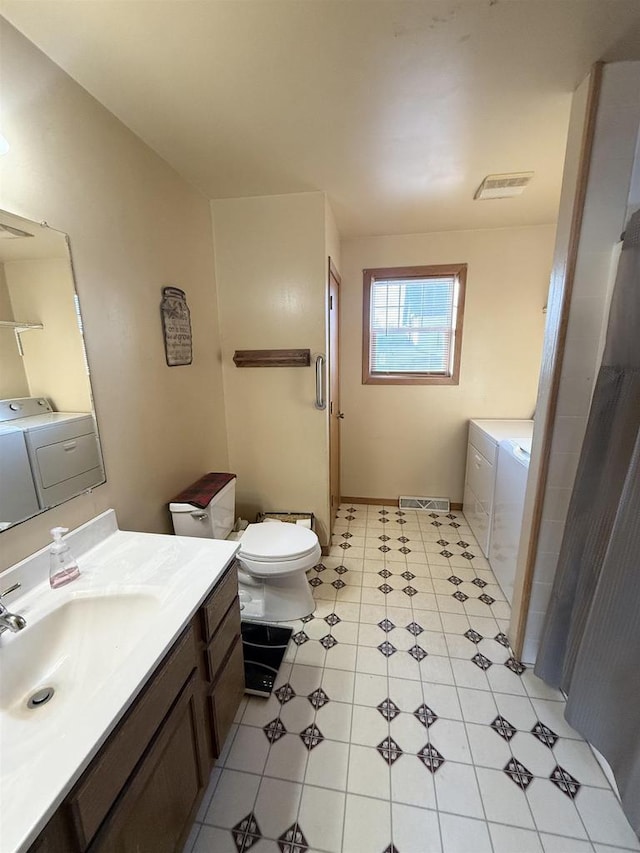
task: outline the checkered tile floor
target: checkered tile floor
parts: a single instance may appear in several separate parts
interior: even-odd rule
[[[462,514],[434,515],[378,506],[346,505],[339,510],[330,556],[308,574],[318,606],[312,617],[298,621],[272,697],[245,699],[211,782],[185,850],[189,853],[341,853],[613,853],[614,849],[640,850],[640,846],[586,742],[564,721],[562,695],[546,686],[512,656],[505,634],[510,609]]]

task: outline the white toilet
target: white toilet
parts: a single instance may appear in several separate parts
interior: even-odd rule
[[[313,612],[315,605],[305,572],[320,561],[321,549],[317,536],[312,530],[293,524],[276,521],[252,524],[240,533],[232,533],[235,519],[235,476],[218,491],[211,493],[208,503],[203,509],[189,502],[172,501],[169,505],[172,516],[174,531],[177,535],[221,539],[238,539],[240,543],[238,576],[242,617],[250,620],[269,622],[289,621],[303,617]],[[208,497],[213,489],[200,492]]]

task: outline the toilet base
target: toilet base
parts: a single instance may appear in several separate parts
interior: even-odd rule
[[[242,618],[260,622],[286,622],[302,618],[315,610],[315,603],[304,571],[297,571],[289,575],[270,579],[265,583],[253,578],[251,584],[244,583],[240,575],[239,579],[239,593]]]

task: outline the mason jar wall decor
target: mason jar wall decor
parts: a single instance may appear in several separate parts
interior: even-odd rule
[[[187,365],[192,363],[192,336],[190,320],[190,312],[186,300],[185,292],[178,288],[169,286],[163,288],[162,293],[161,311],[167,366],[174,366]]]

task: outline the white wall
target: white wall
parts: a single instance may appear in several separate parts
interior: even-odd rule
[[[216,271],[222,335],[224,380],[230,467],[237,475],[237,509],[252,522],[258,510],[310,511],[316,515],[321,542],[327,543],[328,517],[328,437],[326,412],[315,410],[315,375],[313,357],[326,351],[326,307],[327,267],[324,193],[316,193],[220,200],[212,201],[216,255]],[[232,360],[235,349],[281,349],[310,348],[313,366],[302,368],[237,368]]]
[[[0,329],[0,399],[28,396],[29,390],[23,361],[19,353],[16,340],[13,331],[9,328]],[[15,319],[6,280],[4,265],[0,263],[0,320],[7,321],[14,321]]]
[[[401,494],[443,496],[462,503],[468,422],[470,418],[530,418],[534,409],[544,321],[543,309],[548,286],[555,226],[373,237],[347,241],[342,245],[341,406],[346,415],[342,427],[342,493],[351,497],[396,498]],[[366,268],[467,262],[468,268],[459,386],[383,386],[362,384],[362,271]]]
[[[43,325],[43,329],[25,335],[22,340],[25,370],[29,387],[29,396],[45,396],[57,411],[92,412],[91,390],[85,364],[82,336],[77,324],[74,297],[74,284],[69,260],[62,258],[46,259],[13,261],[5,263],[5,275],[15,316]]]
[[[2,44],[1,62],[3,111],[2,130],[11,147],[0,161],[3,208],[69,233],[85,330],[89,361],[108,481],[104,486],[1,534],[3,567],[47,543],[52,525],[76,526],[107,507],[115,507],[122,527],[157,532],[171,530],[166,504],[176,492],[207,470],[227,468],[227,455],[209,203],[105,109],[6,22],[0,21]],[[159,311],[162,285],[175,284],[186,291],[193,321],[194,359],[192,366],[166,367]]]
[[[532,587],[522,658],[526,663],[535,661],[558,560],[568,507],[588,417],[593,386],[599,367],[601,329],[608,306],[607,291],[613,251],[625,226],[640,119],[640,62],[612,63],[604,66],[584,208],[557,404],[551,435],[551,448],[548,477],[545,485],[540,532],[537,544]],[[569,230],[571,225],[577,173],[588,86],[588,79],[576,91],[571,117],[554,265],[545,351],[552,352],[564,284]],[[521,605],[526,559],[530,543],[536,472],[531,470],[527,491],[513,607],[512,631]],[[551,363],[544,362],[542,370],[537,408],[541,415],[535,426],[532,458],[539,458],[551,385]]]
[[[341,268],[341,242],[334,215],[328,200],[325,197],[325,252],[327,256],[331,258],[333,264],[339,272]]]

